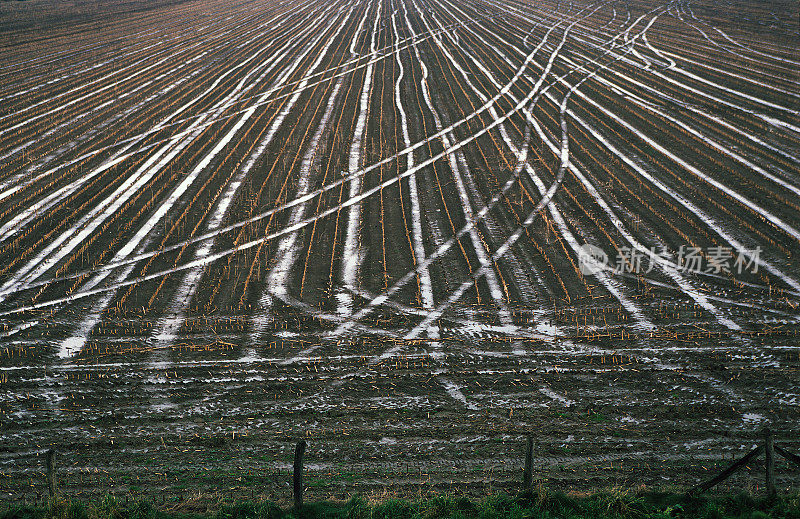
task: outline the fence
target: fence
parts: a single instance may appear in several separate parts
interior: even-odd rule
[[[783,456],[789,463],[800,466],[800,456],[794,454],[775,442],[774,433],[767,427],[763,432],[763,444],[757,446],[745,455],[711,478],[689,489],[686,493],[687,497],[709,490],[757,459],[763,452],[764,456],[764,479],[767,496],[773,496],[777,493],[775,469],[775,463],[776,455]],[[304,491],[306,487],[304,483],[304,458],[308,444],[305,440],[301,440],[295,444],[294,455],[294,461],[292,467],[292,498],[295,508],[302,508],[304,501]],[[521,491],[532,488],[534,479],[535,444],[534,437],[530,436],[526,439]],[[49,498],[53,497],[59,494],[56,464],[56,452],[53,448],[45,453],[45,477]]]
[[[768,495],[772,496],[776,494],[775,471],[775,456],[776,452],[794,464],[800,465],[800,458],[781,447],[775,444],[773,432],[768,427],[764,431],[764,445],[759,445],[742,458],[732,464],[727,468],[707,481],[690,489],[688,493],[690,495],[708,490],[725,480],[743,467],[752,460],[755,460],[763,451],[765,454],[765,487]]]

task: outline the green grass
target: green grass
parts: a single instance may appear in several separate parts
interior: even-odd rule
[[[126,506],[109,497],[94,501],[53,500],[46,506],[12,506],[0,512],[0,519],[317,519],[580,519],[753,519],[776,518],[800,519],[800,494],[779,497],[769,500],[744,494],[719,496],[702,496],[690,499],[671,493],[639,492],[612,490],[583,497],[569,496],[539,487],[533,492],[517,496],[502,494],[487,497],[481,500],[471,500],[465,497],[441,496],[419,501],[392,499],[372,503],[357,496],[345,503],[319,502],[307,504],[302,511],[285,510],[272,503],[247,503],[222,504],[215,510],[202,513],[184,513],[162,510],[145,501]]]
[[[588,417],[589,421],[593,423],[600,423],[609,422],[610,418],[603,414],[599,413],[594,413],[594,412],[588,415]]]

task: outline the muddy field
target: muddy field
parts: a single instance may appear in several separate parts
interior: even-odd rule
[[[479,492],[512,486],[521,478],[524,437],[535,436],[535,477],[572,491],[639,484],[686,488],[750,450],[767,424],[790,451],[800,451],[800,90],[796,2],[772,2],[432,0],[224,0],[77,2],[0,2],[0,499],[31,499],[44,490],[41,452],[57,447],[63,488],[68,494],[114,494],[175,500],[215,494],[286,499],[294,441],[308,439],[308,488],[313,497],[343,496],[354,491],[412,494],[434,490]],[[778,461],[779,485],[796,488],[800,471]],[[732,484],[756,487],[763,480],[754,464]],[[608,265],[587,260],[587,246]]]

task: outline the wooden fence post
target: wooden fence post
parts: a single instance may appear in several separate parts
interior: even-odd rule
[[[764,431],[765,439],[765,473],[767,494],[770,496],[776,495],[775,474],[775,460],[774,437],[771,430],[768,426]]]
[[[742,458],[731,465],[720,473],[709,480],[690,489],[687,494],[689,496],[694,495],[698,492],[703,492],[708,490],[729,477],[735,472],[760,455],[765,446],[759,445]]]
[[[775,452],[781,455],[790,462],[800,466],[800,457],[783,449],[780,445],[774,444]]]
[[[46,474],[49,496],[51,499],[55,497],[57,492],[57,488],[55,462],[55,457],[56,451],[53,449],[49,449],[46,454]]]
[[[297,511],[303,508],[303,458],[306,446],[305,440],[300,440],[296,446],[294,458],[293,475],[294,506]]]
[[[533,445],[534,445],[532,436],[528,436],[527,438],[524,470],[523,477],[523,490],[527,490],[531,488],[532,484],[532,474],[533,452]]]

